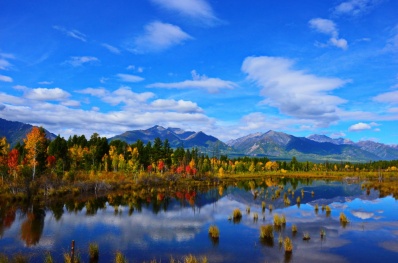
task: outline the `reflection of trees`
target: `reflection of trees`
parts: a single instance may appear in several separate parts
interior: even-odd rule
[[[64,203],[62,202],[55,202],[51,204],[50,207],[49,207],[53,214],[53,215],[57,222],[58,221],[60,220],[64,212],[63,206],[64,208]]]
[[[5,209],[0,209],[1,213],[0,214],[0,237],[2,237],[5,229],[6,229],[10,228],[15,220],[16,216],[16,209],[12,207],[11,208]]]
[[[33,209],[33,211],[27,213],[26,220],[22,223],[21,228],[21,238],[25,243],[28,247],[31,246],[36,245],[39,241],[41,237],[43,231],[44,225],[45,211],[42,209]]]

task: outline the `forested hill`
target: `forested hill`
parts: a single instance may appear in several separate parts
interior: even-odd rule
[[[312,135],[308,137],[298,137],[281,132],[269,131],[262,133],[251,134],[225,143],[216,138],[201,131],[187,131],[177,128],[166,128],[156,125],[148,129],[127,131],[108,139],[108,143],[119,140],[131,145],[139,140],[145,144],[152,143],[152,145],[157,137],[162,141],[166,141],[169,146],[175,149],[179,147],[187,149],[197,148],[199,152],[212,156],[227,155],[231,157],[248,156],[266,157],[278,160],[287,160],[295,157],[302,161],[325,161],[338,162],[342,161],[355,162],[362,162],[382,160],[398,160],[398,147],[393,145],[387,145],[380,143],[369,141],[354,142],[343,138],[333,139],[323,135]],[[0,119],[0,138],[5,136],[12,148],[18,142],[22,142],[33,126],[28,124]],[[46,131],[47,138],[54,139],[55,135]]]
[[[5,137],[12,148],[14,146],[19,142],[20,142],[22,143],[27,134],[31,131],[33,126],[29,124],[22,123],[20,122],[10,121],[0,118],[0,138]],[[52,140],[56,137],[55,135],[46,130],[45,130],[47,137],[48,138]]]

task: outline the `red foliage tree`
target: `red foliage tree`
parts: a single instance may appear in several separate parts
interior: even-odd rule
[[[17,149],[14,149],[9,152],[8,157],[7,163],[9,170],[9,172],[15,176],[16,171],[18,166],[19,153]]]

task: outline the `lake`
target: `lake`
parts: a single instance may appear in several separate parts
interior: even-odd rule
[[[54,201],[42,200],[24,207],[11,204],[2,204],[0,212],[0,252],[9,255],[20,253],[29,256],[31,262],[43,262],[45,253],[50,252],[56,262],[63,262],[63,253],[69,252],[72,240],[75,240],[76,252],[83,262],[89,262],[88,249],[90,243],[97,242],[100,251],[99,262],[113,262],[116,251],[121,251],[130,262],[141,262],[155,259],[159,262],[169,262],[171,256],[180,261],[184,255],[192,254],[198,257],[207,256],[208,262],[393,262],[398,256],[398,204],[394,197],[383,194],[381,198],[379,191],[361,187],[361,183],[349,184],[337,181],[287,179],[279,180],[263,179],[235,183],[231,185],[220,185],[204,187],[191,187],[184,189],[146,189],[134,192],[115,193],[99,197],[83,197]],[[274,232],[274,239],[265,241],[259,238],[261,225],[273,224],[273,218],[275,214],[286,216],[286,225]],[[292,239],[294,248],[292,254],[285,254],[283,246],[279,244],[279,237],[288,237]],[[218,241],[210,238],[208,232],[210,225],[215,225],[219,228],[220,236]],[[237,208],[241,209],[242,217],[239,223],[231,219],[232,211]],[[345,225],[340,223],[339,216],[342,211],[350,222]],[[303,233],[309,233],[311,240],[303,240]],[[331,207],[330,214],[323,210],[322,205]],[[284,196],[290,198],[290,206],[284,203]],[[294,223],[298,229],[296,235],[291,231]],[[326,234],[322,239],[320,233],[322,228]],[[262,209],[262,202],[266,202],[266,210]],[[258,213],[258,220],[253,219],[255,213]],[[299,206],[296,202],[298,196],[301,200]],[[315,205],[319,205],[319,210],[315,212]]]

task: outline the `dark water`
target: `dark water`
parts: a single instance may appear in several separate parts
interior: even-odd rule
[[[120,251],[128,258],[129,262],[141,262],[155,259],[159,262],[169,262],[170,256],[180,260],[185,255],[206,256],[209,262],[379,262],[397,262],[398,254],[398,202],[391,196],[380,198],[378,192],[373,190],[367,193],[359,184],[345,184],[338,182],[313,181],[309,184],[286,182],[279,199],[270,198],[279,187],[256,186],[253,190],[248,190],[248,184],[210,189],[206,191],[188,191],[169,198],[161,196],[139,202],[124,195],[119,198],[135,201],[119,205],[110,197],[88,202],[69,202],[51,207],[41,207],[34,204],[26,210],[9,207],[1,207],[0,236],[0,253],[11,255],[20,252],[30,257],[30,262],[43,262],[45,252],[50,252],[56,262],[63,262],[63,253],[69,252],[71,240],[75,240],[77,250],[83,262],[88,262],[88,245],[93,242],[98,243],[100,251],[99,262],[113,262],[116,251]],[[275,231],[273,242],[262,242],[259,238],[260,225],[272,223],[274,214],[286,215],[287,225],[279,231]],[[278,244],[279,236],[292,238],[294,248],[291,256],[286,256],[283,247]],[[220,231],[219,241],[215,242],[208,237],[208,227],[213,224],[217,225]],[[236,207],[242,211],[243,216],[240,222],[236,223],[228,219]],[[291,205],[285,206],[283,202],[283,194],[294,187],[294,197],[289,193]],[[343,211],[351,222],[345,226],[340,225],[339,216]],[[321,209],[321,205],[329,205],[333,211],[328,215]],[[312,238],[308,241],[302,240],[303,232],[308,232]],[[292,224],[296,224],[298,228],[297,234],[293,235],[291,229]],[[267,209],[263,213],[261,205],[262,200],[266,202]],[[320,238],[320,229],[325,229],[326,237]],[[295,202],[298,196],[302,199],[299,207]],[[258,213],[259,217],[258,221],[253,220],[254,213]],[[317,214],[314,210],[315,203],[320,206]],[[269,203],[274,206],[272,212],[268,210]],[[250,215],[245,211],[250,206]],[[300,191],[304,189],[304,198]]]

